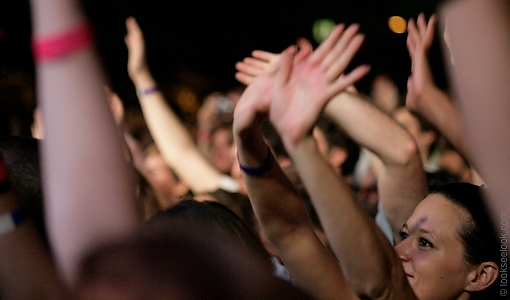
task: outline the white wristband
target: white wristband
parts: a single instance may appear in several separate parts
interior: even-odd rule
[[[26,220],[27,216],[25,211],[20,205],[20,207],[14,210],[0,215],[0,235],[2,235],[10,232],[13,231]]]

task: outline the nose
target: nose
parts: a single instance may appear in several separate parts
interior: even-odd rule
[[[397,254],[401,261],[409,261],[410,259],[409,251],[412,246],[412,242],[410,237],[407,237],[409,238],[403,240],[394,247],[395,250]]]

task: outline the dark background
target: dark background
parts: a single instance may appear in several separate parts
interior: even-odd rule
[[[96,31],[97,44],[112,85],[127,105],[136,105],[134,90],[127,76],[126,68],[127,54],[123,39],[125,34],[124,19],[131,15],[136,17],[146,37],[149,63],[154,74],[162,86],[184,86],[192,90],[200,100],[207,94],[215,90],[223,91],[236,86],[234,64],[250,54],[255,49],[278,52],[295,42],[298,37],[312,38],[312,24],[318,18],[329,18],[338,23],[359,23],[361,32],[365,33],[366,41],[352,64],[367,63],[372,66],[371,74],[356,85],[363,92],[369,92],[370,81],[376,74],[385,73],[392,77],[403,93],[410,70],[410,59],[405,45],[406,34],[395,34],[388,29],[387,21],[390,16],[398,15],[408,19],[424,11],[428,17],[434,10],[433,2],[425,0],[377,0],[255,1],[222,2],[189,0],[185,1],[127,0],[85,0],[84,5]],[[5,77],[14,72],[22,72],[33,77],[33,64],[30,48],[30,14],[28,1],[16,0],[0,0],[0,24],[2,31],[0,42],[0,76]],[[432,64],[439,86],[446,86],[440,46],[436,42],[431,53]]]

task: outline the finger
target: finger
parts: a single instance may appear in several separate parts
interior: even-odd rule
[[[406,44],[411,60],[413,59],[416,46],[416,45],[413,40],[409,35],[406,40]]]
[[[420,13],[417,19],[417,21],[418,31],[421,39],[424,40],[426,35],[427,29],[427,24],[425,19],[425,15],[422,13]]]
[[[238,72],[234,74],[236,75],[235,76],[236,80],[245,85],[249,85],[253,79],[254,77],[248,75],[244,73]]]
[[[252,66],[253,68],[257,68],[263,71],[268,68],[269,64],[269,62],[253,58],[249,57],[247,57],[242,61],[248,65]]]
[[[292,70],[293,58],[295,51],[295,46],[289,46],[288,48],[281,53],[279,64],[278,73],[276,77],[275,84],[276,87],[283,87],[287,82],[289,77]]]
[[[371,67],[368,65],[362,65],[357,67],[347,74],[338,78],[334,84],[330,86],[329,92],[328,93],[330,98],[337,94],[345,90],[351,86],[365,76],[370,71]]]
[[[128,34],[142,34],[141,30],[135,18],[133,17],[128,17],[126,20],[125,25],[126,23],[126,27]]]
[[[425,42],[428,49],[432,43],[434,38],[436,23],[437,19],[436,15],[432,15],[429,20],[426,31],[425,36]]]
[[[255,50],[252,52],[252,56],[261,60],[264,60],[270,62],[278,57],[278,54],[271,53],[266,51],[259,50]]]
[[[353,58],[356,54],[360,48],[364,40],[364,34],[357,34],[349,43],[346,48],[336,60],[332,62],[331,66],[327,69],[327,77],[331,80],[333,80],[340,76],[351,62]]]
[[[415,22],[414,19],[410,19],[408,23],[408,35],[406,43],[408,43],[414,50],[419,43],[420,43],[420,39],[417,27]]]
[[[330,52],[324,57],[322,64],[326,67],[334,63],[343,52],[347,46],[351,41],[358,31],[360,26],[357,24],[352,24],[345,30]]]
[[[244,73],[248,74],[246,75],[257,76],[264,72],[260,68],[254,67],[243,62],[237,62],[235,65],[236,70],[243,73]]]
[[[342,33],[344,29],[344,24],[340,24],[336,26],[335,26],[328,36],[319,46],[314,52],[311,57],[311,62],[318,62],[322,61],[325,56],[335,44]]]
[[[309,56],[313,52],[313,48],[311,44],[308,40],[304,38],[300,38],[299,40],[298,38],[297,44],[299,51],[294,60],[294,64],[298,65],[300,63]]]

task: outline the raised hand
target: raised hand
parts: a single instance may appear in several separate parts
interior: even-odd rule
[[[249,69],[253,71],[248,75],[250,73],[242,73],[241,77],[248,79],[247,84],[249,84],[241,96],[234,110],[234,130],[240,132],[256,123],[257,119],[261,120],[267,116],[270,104],[271,93],[274,80],[278,67],[279,55],[261,51],[254,51],[254,53],[261,52],[257,55],[260,59],[262,56],[267,57],[273,55],[273,59],[270,63],[269,61],[256,63],[260,66],[255,68],[253,64],[250,68],[245,68],[246,72]],[[235,65],[237,68],[240,63]],[[236,79],[238,76],[236,73]]]
[[[247,57],[241,62],[237,62],[235,66],[236,70],[235,78],[240,82],[248,86],[254,78],[264,73],[264,71],[268,69],[271,64],[277,64],[279,59],[279,54],[277,54],[259,50],[252,51],[252,57]]]
[[[241,62],[236,63],[235,67],[238,72],[235,75],[236,79],[240,82],[248,86],[254,78],[258,76],[263,74],[271,65],[278,65],[279,61],[280,54],[277,54],[265,51],[260,50],[256,50],[252,52],[252,57],[247,57]],[[297,45],[301,53],[308,53],[313,50],[311,45],[309,41],[302,38],[298,40]]]
[[[274,84],[269,117],[281,135],[287,149],[292,148],[310,131],[329,100],[335,95],[341,92],[367,74],[369,67],[365,65],[359,66],[347,74],[343,74],[348,65],[363,43],[364,36],[358,33],[359,26],[355,24],[345,29],[344,25],[339,25],[335,27],[326,40],[312,53],[295,52],[294,47],[290,47],[281,54],[278,73]]]
[[[146,59],[146,55],[145,42],[144,38],[143,33],[140,28],[134,17],[130,17],[126,19],[126,25],[127,33],[124,40],[128,50],[128,61],[127,66],[128,74],[133,82],[137,85],[137,80],[142,76],[148,76],[152,77],[150,74],[148,63]]]
[[[435,86],[427,55],[433,42],[436,22],[436,18],[433,14],[427,24],[423,12],[418,16],[417,23],[412,18],[409,22],[408,29],[407,46],[412,62],[412,72],[408,79],[407,87],[406,106],[410,109],[416,111],[420,109],[420,101],[425,98],[424,95],[429,90],[436,87]]]

